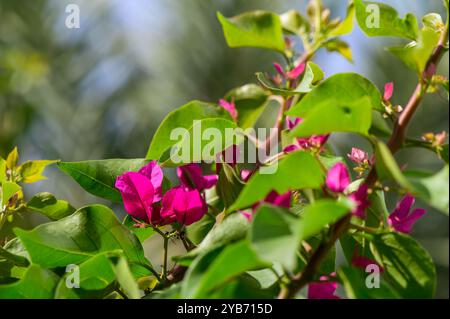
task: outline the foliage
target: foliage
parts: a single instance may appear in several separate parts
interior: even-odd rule
[[[329,12],[319,0],[310,0],[307,17],[293,10],[280,15],[264,11],[249,12],[230,18],[217,14],[229,47],[255,47],[278,52],[286,65],[274,63],[276,74],[257,73],[256,81],[231,90],[217,103],[193,101],[169,113],[154,135],[145,158],[66,162],[47,160],[20,161],[17,147],[0,160],[0,226],[33,210],[52,220],[29,230],[14,228],[15,237],[0,247],[0,298],[151,298],[159,296],[190,298],[300,297],[303,288],[308,287],[308,298],[335,298],[336,285],[343,285],[347,298],[432,298],[436,284],[436,268],[426,250],[406,232],[426,211],[413,207],[415,197],[448,214],[448,146],[445,135],[423,135],[423,141],[408,140],[406,130],[410,120],[425,95],[435,93],[436,67],[446,49],[448,26],[437,13],[424,16],[422,29],[413,14],[401,19],[395,9],[387,5],[359,0],[350,1],[345,19],[329,21]],[[391,105],[393,86],[389,82],[382,93],[369,79],[354,73],[340,73],[327,78],[321,68],[310,60],[319,49],[337,52],[351,60],[351,49],[340,37],[352,31],[355,18],[365,35],[404,38],[413,41],[405,46],[388,50],[418,75],[417,87],[404,107]],[[25,199],[22,186],[42,180],[45,166],[56,164],[86,191],[105,200],[124,206],[127,216],[120,222],[111,208],[98,204],[77,208],[45,191]],[[415,174],[402,170],[393,155],[409,143],[430,149],[443,161],[440,172]],[[330,135],[339,132],[358,134],[374,147],[369,151],[354,149],[348,157],[359,176],[353,180],[343,160],[326,145]],[[280,111],[274,125],[276,134],[261,141],[246,130],[253,127],[271,100],[278,102]],[[154,265],[144,255],[143,242],[153,236],[161,236],[163,243],[163,265]],[[275,156],[254,162],[246,161],[249,149],[244,142],[266,152],[274,138],[278,143]],[[369,289],[366,279],[368,266],[377,266],[381,280],[379,289]],[[168,261],[169,241],[181,242],[187,252]],[[388,210],[383,195],[387,191],[406,196],[394,207]],[[373,28],[367,24],[372,6],[378,8],[380,26]],[[344,265],[336,265],[336,247],[340,242],[348,261]],[[79,273],[78,289],[68,287],[73,266]],[[188,145],[189,157],[178,163],[172,156]],[[223,137],[228,129],[240,129],[241,134],[231,141]],[[175,187],[167,177],[174,166],[179,181]],[[202,140],[211,129],[221,138]],[[297,52],[291,41],[302,41],[303,52]],[[173,138],[172,133],[180,128],[183,132],[178,143]],[[203,169],[211,170],[212,174],[204,174]]]

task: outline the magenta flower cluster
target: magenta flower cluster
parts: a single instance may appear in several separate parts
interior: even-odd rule
[[[177,175],[181,184],[168,190],[163,194],[162,184],[164,179],[163,172],[161,168],[156,161],[152,161],[136,172],[127,172],[118,177],[116,181],[115,186],[121,193],[126,212],[135,218],[156,226],[170,224],[176,221],[183,225],[189,225],[201,219],[207,211],[207,205],[204,196],[203,191],[214,186],[217,182],[217,175],[203,175],[201,167],[197,164],[189,164],[185,166],[177,168]]]

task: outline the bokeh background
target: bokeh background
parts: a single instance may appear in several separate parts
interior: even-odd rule
[[[110,158],[135,158],[145,156],[151,138],[162,119],[169,111],[194,99],[216,101],[231,88],[255,81],[254,73],[258,71],[272,71],[272,61],[283,61],[274,53],[253,48],[229,49],[226,45],[215,11],[220,11],[228,16],[255,9],[271,10],[280,13],[292,8],[305,12],[307,0],[129,0],[0,0],[0,155],[4,157],[17,144],[22,159],[61,159],[67,161]],[[386,82],[395,81],[394,103],[405,104],[416,83],[415,75],[385,50],[385,46],[402,44],[402,39],[366,38],[356,26],[354,32],[344,38],[352,47],[354,60],[353,64],[334,53],[321,52],[314,58],[328,76],[338,72],[359,72],[371,80],[381,89]],[[439,275],[437,297],[449,298],[449,222],[446,216],[429,208],[429,214],[418,223],[413,234],[428,250],[436,263]],[[103,201],[86,193],[73,181],[52,166],[45,172],[49,179],[26,187],[28,195],[41,191],[48,191],[71,202],[76,207]],[[419,137],[423,132],[449,130],[447,96],[441,94],[427,97],[415,117],[409,132],[412,137]],[[401,14],[411,12],[420,17],[429,12],[437,12],[444,16],[442,0],[392,0],[384,2],[394,5]],[[436,170],[443,164],[433,154],[425,150],[412,149],[399,153],[397,157],[401,163],[409,162],[408,168]],[[17,218],[0,232],[0,239],[11,236],[11,227],[16,226],[28,228],[46,220],[41,217],[30,213]],[[333,137],[331,142],[339,154],[345,155],[354,144],[365,146],[361,140],[349,135],[340,134]],[[81,29],[69,29],[65,28],[66,6],[72,3],[79,5],[81,12]],[[333,17],[345,15],[347,0],[323,0],[330,9]],[[259,125],[270,125],[274,110],[269,108],[263,115]],[[439,72],[448,77],[448,55],[446,55]],[[395,204],[391,195],[390,208]]]

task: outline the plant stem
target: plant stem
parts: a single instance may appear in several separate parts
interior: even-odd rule
[[[441,36],[439,42],[428,61],[419,83],[410,98],[405,108],[396,121],[392,135],[387,145],[393,154],[402,147],[405,140],[406,132],[407,128],[429,85],[429,81],[436,71],[436,67],[445,52],[445,46],[448,35],[448,21],[445,28]],[[340,220],[332,226],[330,232],[331,236],[329,241],[321,243],[302,272],[296,275],[289,284],[282,288],[278,297],[280,299],[292,298],[309,282],[314,279],[317,270],[339,238],[349,230],[352,215],[350,214]],[[374,186],[378,178],[374,164],[365,182],[369,188]]]
[[[167,268],[168,250],[168,245],[169,239],[168,237],[164,237],[164,246],[163,261],[162,278],[165,281],[167,278]]]

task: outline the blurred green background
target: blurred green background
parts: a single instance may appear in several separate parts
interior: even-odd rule
[[[307,0],[184,0],[135,0],[131,1],[109,0],[0,0],[0,155],[4,157],[17,144],[22,159],[60,159],[68,161],[109,158],[135,158],[144,156],[152,136],[164,116],[171,110],[193,99],[217,101],[231,88],[255,81],[254,73],[258,71],[272,71],[272,61],[282,61],[280,56],[267,51],[249,48],[229,49],[226,45],[215,11],[220,11],[228,16],[255,9],[271,10],[280,13],[292,8],[305,12]],[[321,52],[314,58],[328,76],[338,72],[359,72],[371,80],[381,89],[386,82],[395,81],[394,103],[405,104],[416,83],[415,75],[385,50],[385,46],[403,43],[401,39],[366,38],[356,26],[353,33],[343,38],[352,46],[354,61],[353,65],[337,54]],[[429,214],[418,223],[413,234],[431,253],[439,272],[437,298],[449,298],[449,218],[429,208]],[[79,206],[102,201],[86,193],[73,181],[52,166],[45,172],[49,179],[26,187],[28,195],[40,191],[48,191]],[[423,132],[449,130],[447,97],[442,94],[427,97],[414,119],[409,134],[419,138]],[[398,160],[412,168],[436,170],[443,164],[429,151],[413,149],[399,153]],[[445,14],[441,0],[383,1],[394,6],[402,14],[413,11],[419,18],[430,11]],[[25,214],[0,231],[0,239],[11,236],[11,227],[18,226],[28,228],[45,220],[37,215]],[[353,144],[364,145],[361,140],[349,135],[339,134],[330,140],[339,154],[346,155]],[[81,12],[81,29],[65,28],[66,6],[72,3],[79,5]],[[347,0],[323,1],[331,9],[332,17],[345,15]],[[275,111],[269,108],[261,119],[261,125],[270,125]],[[448,54],[438,72],[448,77]],[[390,198],[390,209],[395,205],[394,198]]]

